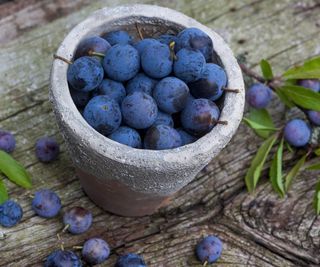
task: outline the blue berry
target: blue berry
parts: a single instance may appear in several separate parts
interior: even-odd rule
[[[169,126],[165,125],[158,125],[150,128],[148,130],[145,135],[144,142],[144,147],[147,149],[159,150],[170,149],[175,148],[181,146],[182,143],[180,135],[175,129]]]
[[[153,79],[147,76],[143,73],[138,73],[134,78],[129,81],[128,82],[126,88],[127,94],[131,94],[135,92],[141,92],[145,93],[149,95],[152,95],[153,88],[154,88],[157,82]]]
[[[172,71],[172,67],[173,63],[171,58],[171,54],[170,50],[168,46],[159,42],[156,42],[146,47],[143,51],[141,55],[141,64],[142,68],[147,75],[153,78],[162,78],[169,75]]]
[[[315,125],[320,126],[320,112],[318,111],[313,111],[309,110],[308,112],[307,110],[307,114],[308,118],[310,121],[311,122]]]
[[[68,226],[68,231],[73,234],[80,234],[86,232],[90,227],[92,223],[92,213],[87,210],[81,207],[74,207],[69,210],[64,214],[63,218],[63,222],[65,226]]]
[[[272,95],[271,94],[271,89],[265,85],[260,83],[256,83],[251,86],[247,92],[247,100],[250,106],[258,109],[262,109],[266,107],[269,103],[271,100]]]
[[[182,129],[180,128],[178,128],[177,131],[180,135],[182,143],[182,146],[195,142],[197,139],[197,138],[191,135]]]
[[[143,257],[139,255],[132,253],[130,253],[125,255],[119,256],[115,265],[115,267],[147,267],[146,263],[144,261]]]
[[[182,110],[185,106],[187,102],[189,93],[189,89],[187,85],[181,80],[177,78],[173,77],[166,77],[157,83],[156,87],[155,87],[153,92],[153,96],[159,108],[165,112],[170,114],[178,112]]]
[[[93,97],[85,107],[83,115],[86,121],[96,130],[102,134],[106,136],[117,130],[121,123],[122,117],[120,108],[118,104],[115,100],[111,99],[107,96],[101,95],[103,96],[97,96]]]
[[[126,91],[124,85],[120,82],[115,81],[108,79],[104,79],[98,87],[95,93],[98,95],[104,95],[109,97],[109,98],[113,99],[120,104],[126,95]]]
[[[140,92],[136,92],[127,96],[126,96],[122,103],[122,113],[124,121],[126,124],[136,129],[144,129],[149,127],[155,122],[158,113],[158,109],[156,103],[152,97],[144,93]]]
[[[88,56],[84,56],[74,61],[74,63],[69,66],[67,73],[67,79],[70,85],[76,90],[87,92],[94,90],[101,82],[103,80],[104,72],[102,67],[100,63],[97,59]]]
[[[214,101],[220,98],[223,93],[223,89],[227,84],[227,77],[225,71],[218,65],[211,63],[207,63],[204,68],[203,72],[201,74],[200,78],[196,81],[188,84],[191,93],[194,97],[199,98],[207,98]]]
[[[103,239],[97,238],[91,238],[84,243],[82,250],[82,256],[83,258],[88,264],[93,265],[99,264],[105,261],[109,257],[110,253],[110,249],[108,244]]]
[[[195,28],[186,28],[178,34],[177,46],[177,50],[179,50],[183,48],[189,48],[198,50],[202,53],[208,63],[212,58],[213,52],[213,44],[211,38],[205,33],[199,29]]]
[[[74,58],[76,59],[85,56],[90,56],[90,53],[93,52],[104,54],[106,53],[106,52],[111,46],[106,40],[98,36],[95,36],[84,39],[83,41],[81,41],[76,50]]]
[[[218,237],[214,236],[207,236],[198,243],[196,247],[196,254],[198,258],[202,263],[206,262],[210,264],[215,262],[220,258],[222,251],[223,248],[221,240]]]
[[[113,46],[117,44],[125,45],[126,44],[131,44],[133,39],[132,38],[126,31],[120,30],[118,31],[114,31],[104,34],[106,35],[101,36],[106,40]]]
[[[154,122],[153,126],[159,125],[163,124],[161,125],[166,125],[172,127],[174,126],[174,122],[172,116],[169,114],[159,111],[158,110],[158,115],[155,122]]]
[[[178,37],[174,35],[166,34],[162,34],[164,35],[161,35],[156,39],[160,42],[169,46],[172,42],[176,42],[174,43],[176,44],[178,40]]]
[[[16,146],[16,143],[15,138],[12,133],[8,132],[9,131],[1,130],[0,128],[0,150],[2,150],[8,153],[9,153],[13,152]]]
[[[12,200],[7,200],[1,205],[0,206],[0,225],[4,227],[12,227],[19,223],[22,218],[23,214],[23,211],[20,205],[16,202]]]
[[[56,216],[59,212],[61,208],[61,201],[58,195],[54,192],[48,189],[43,189],[36,192],[32,201],[32,208],[36,213],[38,215],[41,217],[48,218],[52,218]]]
[[[55,139],[50,137],[45,137],[47,136],[40,138],[36,141],[35,150],[36,155],[38,159],[42,162],[47,163],[57,159],[58,156],[60,151],[59,145]]]
[[[308,88],[315,92],[320,92],[320,80],[312,79],[303,79],[305,80],[300,80],[298,81],[298,85],[302,86],[306,88]]]
[[[198,51],[193,49],[188,48],[184,48],[180,50],[179,50],[177,54],[176,55],[177,59],[175,60],[173,68],[175,76],[186,82],[186,83],[193,82],[199,79],[204,68],[206,63],[205,59],[202,54]]]
[[[140,55],[142,54],[145,48],[154,44],[160,43],[155,39],[149,38],[145,38],[147,39],[144,39],[136,43],[134,46],[138,51]]]
[[[90,92],[86,92],[70,89],[70,93],[74,103],[77,106],[75,107],[81,108],[85,107],[86,103],[87,104],[91,97]]]
[[[108,77],[114,80],[122,82],[129,80],[135,76],[138,72],[140,68],[140,57],[138,52],[135,48],[130,45],[123,45],[119,44],[110,48],[107,52],[104,58],[103,62],[103,66],[106,73]]]
[[[115,132],[108,136],[108,138],[125,145],[135,148],[141,148],[142,144],[141,142],[141,138],[138,132],[135,130],[129,127],[124,126],[120,126]]]
[[[71,251],[65,250],[57,250],[53,252],[47,257],[47,258],[45,262],[44,267],[82,267],[82,265],[81,261],[75,253]]]
[[[309,141],[311,137],[311,130],[307,123],[304,121],[300,119],[294,119],[286,123],[284,130],[284,139],[291,145],[295,147],[302,147],[306,145]]]
[[[189,133],[196,136],[203,135],[211,131],[211,130],[216,124],[219,118],[220,114],[219,108],[217,106],[213,101],[207,99],[203,99],[199,98],[201,99],[196,99],[189,102],[184,109],[181,114],[181,122],[184,129]]]

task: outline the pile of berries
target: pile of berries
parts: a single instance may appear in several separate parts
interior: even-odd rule
[[[306,116],[309,121],[309,123],[304,120],[297,118],[291,120],[286,123],[283,134],[286,141],[292,146],[297,148],[306,146],[310,141],[312,134],[312,130],[311,125],[320,126],[320,111],[303,110]],[[257,83],[252,85],[249,89],[247,93],[247,101],[250,106],[259,109],[266,108],[270,101],[272,96],[271,89],[267,86],[261,83]],[[320,81],[315,79],[307,79],[298,81],[298,85],[302,86],[311,90],[315,92],[320,93]]]
[[[82,40],[76,50],[73,64],[71,61],[67,73],[67,78],[73,100],[85,119],[96,131],[113,140],[131,147],[157,150],[170,149],[182,146],[193,142],[210,131],[219,122],[220,110],[215,101],[219,100],[226,89],[227,81],[227,76],[223,68],[212,61],[217,62],[214,53],[212,40],[206,33],[196,28],[187,28],[180,32],[177,36],[165,34],[154,38],[146,38],[136,42],[126,31],[113,31],[101,36],[95,36]]]

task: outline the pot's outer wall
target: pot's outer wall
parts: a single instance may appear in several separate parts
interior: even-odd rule
[[[208,164],[229,142],[236,131],[242,119],[245,95],[243,80],[241,72],[233,53],[221,37],[210,29],[190,18],[176,11],[163,7],[144,5],[119,6],[111,9],[105,8],[97,11],[73,29],[64,40],[58,50],[56,54],[71,60],[79,41],[87,36],[100,35],[104,32],[126,27],[126,25],[133,25],[137,22],[141,25],[163,23],[162,27],[170,28],[175,27],[179,30],[186,27],[196,27],[204,31],[212,38],[215,51],[218,54],[228,76],[228,87],[240,89],[240,93],[226,93],[220,120],[227,120],[229,125],[218,125],[209,133],[192,144],[171,150],[155,151],[134,149],[120,144],[108,139],[89,126],[78,111],[71,98],[66,78],[67,64],[60,60],[54,60],[51,75],[51,83],[50,98],[61,131],[63,135],[75,166],[92,177],[96,177],[101,184],[116,182],[135,192],[161,198],[172,195],[192,180],[202,168]]]

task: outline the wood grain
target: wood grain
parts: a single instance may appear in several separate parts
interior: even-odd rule
[[[131,251],[143,254],[149,266],[165,267],[186,266],[201,266],[194,256],[194,246],[204,234],[217,234],[224,241],[224,253],[216,266],[320,266],[319,218],[315,216],[311,206],[311,200],[319,173],[303,172],[296,180],[288,196],[282,201],[273,193],[269,184],[264,178],[254,195],[248,195],[244,187],[243,179],[247,168],[261,141],[246,127],[242,125],[229,145],[200,173],[196,179],[177,194],[168,207],[162,209],[157,214],[136,219],[119,217],[102,211],[87,198],[81,189],[59,133],[47,98],[52,55],[67,32],[97,8],[127,3],[123,1],[100,0],[93,3],[85,0],[61,1],[37,1],[1,18],[0,23],[1,30],[0,41],[0,127],[14,132],[17,140],[17,149],[12,155],[26,166],[33,176],[34,188],[29,192],[22,190],[6,181],[12,198],[20,202],[24,210],[23,222],[12,229],[0,228],[0,232],[6,234],[7,238],[0,241],[0,266],[12,267],[21,266],[41,266],[46,256],[58,246],[56,235],[62,228],[61,217],[47,220],[35,216],[30,206],[29,194],[40,188],[52,188],[62,197],[63,209],[80,204],[94,213],[94,226],[85,234],[79,236],[63,235],[66,248],[82,244],[88,237],[101,236],[111,245],[112,253],[110,260],[99,266],[113,266],[118,253]],[[164,5],[182,11],[217,31],[223,36],[237,55],[245,55],[249,66],[256,68],[261,58],[269,59],[277,73],[291,65],[302,61],[319,53],[319,8],[316,1],[299,1],[283,0],[208,1],[204,0],[160,1],[140,1],[140,2]],[[43,135],[55,136],[61,145],[62,151],[58,160],[51,164],[41,164],[34,156],[34,142]],[[278,125],[283,121],[284,107],[274,98],[270,110]],[[286,155],[289,165],[295,155]],[[52,16],[48,10],[54,11]]]

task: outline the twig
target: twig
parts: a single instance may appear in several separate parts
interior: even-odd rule
[[[140,28],[138,24],[139,23],[135,23],[136,28],[140,39],[143,40],[144,38]]]

